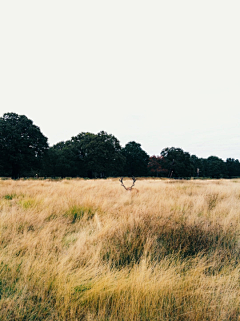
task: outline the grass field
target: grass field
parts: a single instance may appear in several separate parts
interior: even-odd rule
[[[198,180],[184,181],[148,179],[137,181],[135,185],[139,192],[133,193],[125,191],[116,178],[106,180],[63,180],[59,181],[41,180],[0,180],[0,320],[158,320],[212,320],[240,320],[240,180],[214,180],[204,181]],[[132,181],[125,181],[127,186]]]

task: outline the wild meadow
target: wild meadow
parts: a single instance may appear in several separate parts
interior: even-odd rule
[[[0,320],[128,320],[141,321],[145,320],[176,321],[190,320],[194,321],[207,320],[215,321],[240,319],[240,180],[182,180],[138,179],[135,184],[138,193],[126,191],[117,179],[97,180],[0,180]],[[132,185],[130,180],[124,180],[126,186]]]

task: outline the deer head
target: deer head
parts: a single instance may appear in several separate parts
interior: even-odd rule
[[[125,185],[123,183],[123,177],[122,177],[118,180],[121,182],[121,186],[122,186],[126,189],[124,190],[131,191],[132,191],[132,189],[136,181],[136,178],[134,177],[132,177],[133,183],[131,187],[125,187]]]

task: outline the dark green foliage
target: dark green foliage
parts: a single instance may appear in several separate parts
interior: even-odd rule
[[[205,162],[205,174],[207,177],[216,178],[221,178],[226,177],[226,168],[225,164],[223,160],[215,156],[210,156]]]
[[[240,176],[240,163],[238,159],[236,160],[232,158],[227,158],[226,163],[226,171],[227,175],[229,178],[233,177]]]
[[[18,115],[14,113],[6,113],[0,119],[0,166],[1,176],[10,176],[13,178],[17,178],[21,176],[33,176],[41,167],[41,162],[44,154],[48,147],[47,138],[43,135],[38,127],[34,125],[32,121],[23,115]]]
[[[128,143],[127,143],[125,147],[123,148],[122,153],[126,159],[126,163],[124,173],[125,176],[133,176],[137,177],[142,176],[146,176],[148,173],[148,169],[149,155],[141,148],[141,144],[132,141]]]
[[[102,131],[96,135],[91,133],[81,133],[70,140],[66,142],[61,142],[53,146],[49,151],[45,161],[45,171],[47,176],[76,177],[76,176],[83,177],[100,177],[117,176],[121,175],[123,171],[123,167],[125,163],[125,159],[121,152],[121,147],[119,141],[114,136]]]
[[[141,148],[141,144],[131,141],[122,149],[118,139],[114,136],[103,131],[96,134],[87,132],[83,132],[65,142],[59,142],[52,147],[48,148],[47,138],[43,135],[38,127],[34,125],[32,121],[23,115],[18,115],[14,113],[5,113],[0,119],[0,177],[11,177],[15,179],[21,177],[60,177],[58,178],[68,177],[101,178],[123,176],[134,176],[139,177],[148,175],[153,176],[176,178],[201,177],[216,178],[225,178],[240,177],[240,165],[239,161],[229,157],[225,162],[221,159],[215,156],[211,156],[206,159],[199,158],[186,152],[179,148],[172,147],[163,149],[160,156],[153,156],[149,158],[149,155]]]
[[[223,178],[240,177],[240,165],[239,160],[232,159],[228,158],[225,163],[222,159],[215,156],[211,156],[206,159],[199,158],[195,155],[191,155],[179,148],[172,147],[163,149],[161,153],[162,158],[159,160],[159,164],[162,175],[163,176],[174,178],[196,177],[219,178]],[[164,175],[164,169],[167,172]]]
[[[178,148],[170,147],[172,148],[166,148],[161,151],[161,156],[163,157],[162,162],[163,169],[164,168],[168,170],[168,176],[171,177],[191,177],[191,176],[193,172],[193,167],[190,160],[190,154],[186,152],[185,153],[182,149]]]
[[[194,177],[205,177],[205,160],[201,158],[199,158],[195,155],[191,155],[190,157],[191,167],[192,173],[191,171],[191,176]]]
[[[3,198],[7,200],[11,200],[16,197],[16,194],[6,194]]]
[[[120,151],[122,150],[119,142],[116,137],[101,130],[97,135],[89,133],[82,133],[75,137],[72,137],[72,141],[75,145],[79,152],[80,157],[83,159],[87,173],[89,177],[99,177],[118,176],[122,174],[124,165],[125,163],[125,159]]]
[[[46,176],[61,177],[69,177],[86,176],[85,164],[83,160],[79,155],[79,152],[76,146],[70,141],[65,142],[61,142],[57,144],[50,148],[46,156],[44,164],[45,164],[44,169]]]

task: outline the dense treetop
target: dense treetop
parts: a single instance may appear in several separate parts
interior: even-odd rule
[[[6,113],[0,119],[0,164],[1,174],[5,176],[11,175],[14,179],[18,177],[24,172],[28,175],[32,175],[32,170],[39,167],[43,156],[48,147],[47,138],[43,135],[38,127],[29,119],[25,116],[21,115],[20,116],[14,113]]]
[[[176,178],[193,177],[228,178],[240,176],[240,164],[238,159],[229,158],[225,161],[215,156],[211,156],[206,159],[191,155],[180,148],[171,147],[165,148],[161,151],[159,156],[150,156],[142,149],[141,144],[134,141],[127,143],[125,147],[121,147],[119,140],[114,136],[103,131],[96,134],[86,132],[82,132],[67,141],[58,143],[51,147],[47,144],[47,139],[41,132],[40,128],[33,124],[32,120],[23,115],[18,115],[14,113],[5,113],[0,119],[0,176],[13,178],[41,176],[50,177],[87,177],[91,178],[98,177],[135,176],[152,176]]]

